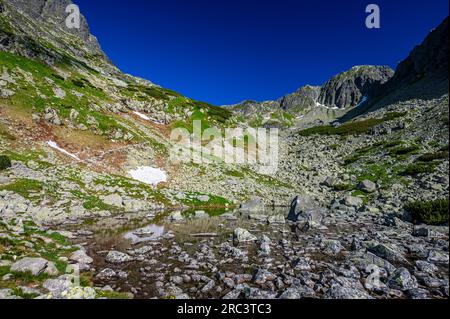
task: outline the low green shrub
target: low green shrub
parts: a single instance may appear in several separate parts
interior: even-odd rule
[[[8,157],[4,155],[0,155],[0,171],[3,170],[10,168],[12,166],[11,161]]]
[[[409,203],[405,205],[404,209],[411,214],[412,218],[417,222],[424,223],[430,225],[441,225],[448,224],[449,220],[449,199],[440,199],[442,200],[428,201],[418,201]]]
[[[403,175],[413,176],[419,174],[428,173],[432,173],[434,172],[436,168],[434,164],[428,163],[423,163],[419,162],[419,163],[412,164],[406,167],[407,168],[403,171]]]
[[[437,160],[441,160],[449,158],[449,153],[447,152],[438,152],[434,153],[428,153],[421,156],[417,159],[417,161],[422,162],[432,162]]]
[[[411,145],[413,146],[401,146],[394,149],[390,151],[390,155],[392,156],[411,155],[417,153],[417,152],[420,148],[420,147],[416,145]]]
[[[350,184],[345,184],[344,183],[340,184],[334,185],[334,189],[337,191],[347,191],[354,190],[355,187],[354,186]]]
[[[366,133],[372,128],[387,121],[390,121],[395,119],[406,115],[406,113],[391,112],[393,113],[388,113],[382,118],[375,118],[369,119],[353,122],[348,122],[341,125],[342,126],[335,127],[331,125],[317,126],[298,132],[301,136],[322,135],[358,135]]]

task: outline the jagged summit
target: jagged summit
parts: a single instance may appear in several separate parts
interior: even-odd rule
[[[318,86],[306,85],[300,88],[295,92],[287,95],[275,101],[267,101],[259,103],[254,101],[244,101],[230,108],[238,114],[251,117],[251,122],[255,123],[262,122],[254,118],[262,119],[263,124],[269,122],[273,124],[292,124],[295,117],[299,117],[303,119],[305,115],[312,112],[314,119],[321,116],[321,112],[327,118],[342,114],[344,112],[359,105],[363,102],[367,100],[367,97],[374,88],[386,82],[393,76],[394,72],[392,69],[386,66],[377,66],[363,65],[354,67],[333,77],[322,86]]]
[[[401,101],[405,101],[418,98],[423,99],[434,99],[448,93],[449,83],[449,18],[447,17],[436,29],[432,30],[422,43],[413,49],[409,56],[399,64],[393,77],[384,84],[376,86],[372,92],[370,100],[360,109],[354,110],[343,118],[344,121],[351,118],[362,114],[368,111],[383,107],[387,105]]]
[[[68,59],[77,60],[88,65],[93,68],[109,72],[117,72],[115,68],[101,49],[96,37],[91,34],[85,16],[80,15],[80,28],[68,28],[65,22],[68,15],[66,7],[74,2],[67,0],[0,0],[0,22],[2,27],[0,31],[0,50],[16,53],[26,57],[37,58],[49,64],[63,61]]]
[[[393,76],[394,72],[390,67],[384,66],[371,66],[366,65],[362,66],[356,66],[347,71],[337,75],[325,83],[325,85],[321,88],[321,92],[318,100],[320,104],[340,108],[340,109],[354,107],[358,105],[363,97],[368,95],[371,89],[376,85],[385,83]]]

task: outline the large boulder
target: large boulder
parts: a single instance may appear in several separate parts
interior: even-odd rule
[[[365,180],[360,183],[359,184],[357,188],[360,190],[361,190],[368,193],[374,193],[377,189],[377,185],[373,182],[369,180]]]
[[[348,196],[344,198],[343,203],[345,205],[349,207],[352,207],[359,208],[363,206],[364,202],[362,198],[353,196]]]
[[[134,259],[130,256],[128,254],[116,251],[110,251],[106,257],[106,259],[105,260],[110,263],[117,264],[129,262],[133,260]]]
[[[383,244],[379,244],[371,247],[368,247],[368,251],[374,254],[379,257],[384,259],[392,263],[398,263],[409,264],[408,260],[407,260],[399,250],[392,246],[393,247]]]
[[[11,269],[12,272],[25,273],[30,273],[34,276],[38,276],[43,273],[50,275],[54,275],[58,273],[54,264],[42,258],[34,258],[26,257],[12,264]]]
[[[257,237],[252,234],[247,230],[242,228],[237,228],[234,232],[233,237],[233,241],[238,244],[239,243],[255,241],[257,240]]]
[[[59,116],[56,110],[52,108],[49,107],[45,109],[44,118],[44,120],[50,124],[52,124],[58,126],[62,125],[62,121],[61,121]]]
[[[326,214],[326,209],[319,206],[308,196],[298,196],[292,201],[290,210],[287,219],[292,222],[303,224],[303,229],[308,229],[312,227],[317,227],[321,225],[324,217]]]
[[[87,255],[85,251],[83,250],[79,250],[75,252],[68,258],[72,261],[76,262],[80,264],[91,264],[93,261],[93,259]]]
[[[418,288],[418,283],[416,278],[410,274],[410,272],[405,268],[399,268],[398,267],[388,281],[389,288],[405,291],[413,289]]]
[[[315,204],[311,197],[307,196],[296,196],[291,203],[291,207],[287,218],[290,221],[296,222],[299,220],[299,216],[302,214],[306,213],[306,211],[313,209],[315,206]]]

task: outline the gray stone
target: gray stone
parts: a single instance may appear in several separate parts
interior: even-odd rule
[[[87,255],[85,251],[83,250],[79,250],[75,252],[68,258],[72,261],[74,261],[81,264],[91,264],[93,261],[93,259]]]
[[[247,230],[242,228],[237,228],[234,232],[233,236],[233,240],[237,243],[239,243],[255,241],[257,240],[257,237],[252,234]]]
[[[110,251],[106,257],[105,260],[110,263],[117,264],[129,262],[133,260],[133,258],[127,254],[121,252],[115,251]]]
[[[12,264],[11,269],[12,272],[16,272],[25,273],[30,272],[32,275],[37,276],[45,272],[51,275],[55,274],[54,270],[56,269],[53,263],[46,260],[42,258],[32,258],[26,257]]]
[[[172,213],[171,212],[170,219],[170,220],[175,222],[184,220],[184,217],[183,217],[181,212],[180,211],[176,211]]]
[[[344,287],[340,285],[336,284],[335,284],[326,292],[325,297],[325,299],[337,299],[342,300],[363,299],[361,300],[369,299],[373,299],[366,291],[359,289],[347,287]]]
[[[62,123],[60,119],[56,110],[48,107],[48,108],[45,109],[44,118],[45,121],[51,124],[58,126],[62,125]]]
[[[376,191],[377,187],[377,185],[371,181],[369,180],[364,180],[358,185],[358,189],[368,193],[372,193]]]
[[[369,247],[368,250],[379,257],[384,259],[392,263],[401,262],[399,263],[409,264],[408,260],[398,251],[392,247],[382,244],[380,244],[373,247]]]
[[[268,281],[272,281],[276,279],[276,275],[264,269],[259,269],[255,275],[253,280],[255,284],[259,285],[263,285],[264,284]]]
[[[432,275],[436,272],[438,271],[438,267],[433,264],[426,261],[420,260],[419,260],[415,262],[416,267],[421,271],[429,274]]]
[[[417,300],[421,300],[430,299],[430,297],[428,291],[424,289],[418,288],[416,289],[410,289],[407,293],[408,297],[411,299]]]
[[[444,264],[448,265],[449,263],[449,255],[435,250],[430,250],[427,259],[428,261],[434,263],[440,264]]]
[[[96,275],[96,278],[100,280],[110,280],[118,275],[117,274],[114,270],[113,270],[109,268],[105,268],[107,269],[104,269]]]
[[[332,188],[337,184],[336,178],[332,177],[327,177],[327,179],[322,183],[326,186]]]
[[[362,198],[353,196],[348,196],[344,198],[343,204],[347,206],[352,207],[358,208],[362,206],[363,206],[364,203]]]
[[[279,299],[286,299],[297,300],[307,298],[314,298],[315,294],[314,290],[310,288],[305,286],[300,286],[302,287],[292,287],[287,289],[280,295]]]
[[[196,198],[201,202],[208,202],[210,201],[210,197],[207,195],[201,195]]]
[[[410,272],[405,268],[399,268],[394,271],[394,272],[388,281],[388,286],[393,289],[401,290],[402,291],[406,291],[412,289],[418,288],[418,283],[416,278],[410,274]]]
[[[287,218],[290,221],[296,222],[299,220],[299,216],[302,214],[306,213],[306,211],[315,208],[316,206],[314,202],[311,197],[307,196],[296,196],[291,203],[291,207]]]
[[[322,240],[321,245],[321,247],[324,253],[329,255],[334,256],[338,255],[342,250],[343,248],[340,241],[336,240]]]
[[[59,277],[61,278],[54,279],[50,279],[46,280],[43,284],[43,288],[47,289],[50,292],[55,296],[59,296],[62,292],[70,288],[73,284],[70,279],[63,276]]]
[[[0,300],[11,299],[22,299],[14,295],[14,291],[11,289],[0,289]]]
[[[195,219],[205,219],[209,218],[209,215],[204,211],[195,211],[194,216]]]

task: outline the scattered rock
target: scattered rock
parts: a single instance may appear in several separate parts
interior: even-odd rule
[[[388,282],[389,287],[393,289],[397,289],[402,291],[406,291],[412,289],[418,288],[418,286],[417,279],[413,276],[410,273],[406,268],[399,268],[395,270],[395,271],[389,279]]]
[[[363,206],[364,203],[362,198],[353,196],[348,196],[344,198],[343,204],[347,206],[352,207],[358,208],[362,206]]]
[[[237,228],[234,232],[233,237],[233,241],[236,243],[241,243],[254,241],[258,240],[256,239],[258,238],[245,229],[241,228]]]
[[[374,193],[377,189],[377,185],[371,181],[369,180],[364,180],[358,185],[358,189],[368,193]],[[350,205],[348,206],[352,206],[354,205]]]
[[[75,252],[68,258],[71,260],[76,262],[80,264],[91,264],[93,261],[93,259],[87,255],[85,251],[83,250],[79,250]]]
[[[133,260],[133,258],[127,254],[121,252],[115,251],[110,251],[106,257],[105,260],[110,263],[117,264],[129,262]]]
[[[55,275],[55,269],[57,275],[57,270],[53,263],[46,260],[42,258],[32,258],[26,257],[12,264],[11,269],[12,272],[26,273],[28,272],[32,274],[33,276],[37,276],[43,273],[46,273],[50,275]]]

